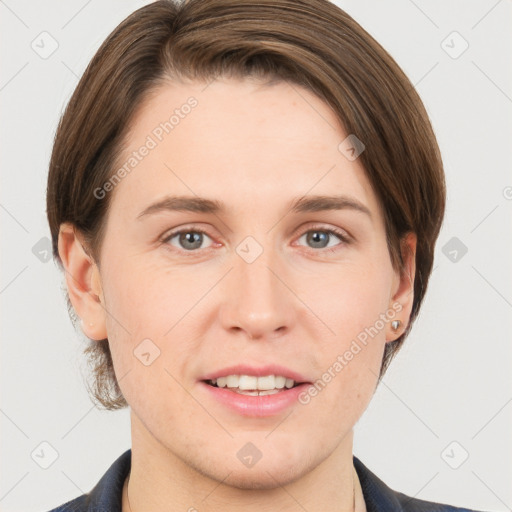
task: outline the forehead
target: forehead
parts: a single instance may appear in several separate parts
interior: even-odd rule
[[[360,161],[347,158],[345,139],[348,135],[331,108],[310,91],[294,84],[279,81],[269,86],[252,80],[220,79],[209,84],[201,82],[169,83],[154,91],[138,109],[130,124],[125,147],[117,166],[126,170],[122,181],[115,187],[113,200],[139,208],[149,201],[170,195],[193,195],[220,200],[234,213],[255,206],[268,208],[307,195],[348,194],[378,213],[378,204]]]

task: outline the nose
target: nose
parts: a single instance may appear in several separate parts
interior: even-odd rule
[[[244,332],[248,339],[258,340],[273,339],[284,335],[289,332],[295,319],[296,300],[286,283],[286,274],[283,263],[278,261],[278,256],[274,255],[269,250],[264,252],[254,261],[250,264],[237,254],[233,255],[234,267],[225,280],[223,293],[224,299],[221,308],[221,321],[224,329],[233,332]]]

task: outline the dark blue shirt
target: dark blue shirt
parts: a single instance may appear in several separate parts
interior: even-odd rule
[[[390,488],[367,468],[357,457],[353,456],[353,463],[359,478],[366,505],[367,512],[457,512],[478,512],[471,509],[457,507],[418,499],[407,496]],[[111,466],[92,490],[88,493],[78,497],[54,509],[49,512],[122,512],[122,491],[125,479],[128,475],[131,465],[131,450],[126,450]]]

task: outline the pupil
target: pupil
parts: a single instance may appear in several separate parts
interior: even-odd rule
[[[314,244],[316,244],[320,243],[321,247],[325,247],[326,244],[321,242],[327,242],[328,234],[324,232],[318,231],[313,231],[309,237],[310,241]]]
[[[197,232],[187,232],[183,234],[182,234],[180,238],[180,242],[184,243],[184,248],[188,250],[191,250],[200,247],[201,243],[201,238],[202,234]],[[186,245],[188,244],[192,244],[192,247]]]

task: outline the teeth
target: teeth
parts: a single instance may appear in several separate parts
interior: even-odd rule
[[[277,389],[267,390],[257,391],[253,391],[241,390],[237,388],[232,389],[232,390],[239,394],[241,394],[253,396],[261,396],[275,394],[281,392]]]
[[[286,379],[285,377],[281,376],[275,376],[275,386],[277,389],[281,389],[285,387]]]
[[[269,376],[258,377],[257,388],[260,390],[270,390],[275,389],[275,376],[273,375],[269,375]],[[243,389],[240,385],[238,386],[242,389]]]
[[[241,390],[255,390],[259,389],[258,384],[259,378],[255,376],[242,375],[239,377],[233,375],[228,377],[231,377],[233,383],[231,387],[237,387]],[[238,380],[238,383],[235,382]]]
[[[227,387],[238,387],[238,379],[236,375],[230,375],[225,378]]]
[[[259,392],[255,390],[252,391],[248,390],[241,390],[238,388],[233,388],[233,390],[239,394],[242,394],[252,396],[258,396],[259,394]]]
[[[294,380],[282,376],[270,375],[257,377],[248,375],[228,375],[230,376],[221,377],[211,380],[211,383],[221,388],[225,387],[244,392],[244,394],[253,394],[257,395],[259,390],[266,393],[259,393],[260,395],[267,394],[272,394],[286,387],[288,389],[292,388],[295,384]]]
[[[265,395],[269,395],[279,393],[279,390],[277,389],[269,389],[271,390],[267,390],[259,391],[259,396]]]

